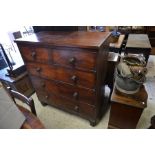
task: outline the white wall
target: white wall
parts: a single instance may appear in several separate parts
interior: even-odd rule
[[[8,51],[10,51],[11,56],[12,56],[15,63],[18,64],[23,64],[23,61],[19,51],[17,47],[16,49],[16,45],[15,43],[10,40],[13,40],[9,37],[9,33],[15,32],[17,31],[21,31],[21,32],[25,31],[24,26],[23,27],[21,26],[8,26],[4,25],[6,26],[1,25],[0,28],[0,42],[3,46],[7,54],[8,54]],[[12,50],[7,50],[10,49]],[[15,46],[15,50],[14,48]]]

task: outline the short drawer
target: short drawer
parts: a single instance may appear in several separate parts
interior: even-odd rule
[[[96,70],[96,56],[97,56],[96,52],[92,52],[87,50],[78,49],[80,50],[72,49],[74,50],[61,50],[53,49],[52,56],[54,65],[55,64],[59,64],[57,65],[65,66],[73,68],[83,69],[88,70]]]
[[[78,113],[79,109],[79,107],[77,103],[70,100],[61,96],[57,95],[47,92],[39,91],[37,90],[36,92],[38,97],[41,102],[51,105],[64,110],[76,113]]]
[[[49,65],[36,63],[28,63],[27,66],[27,68],[29,72],[31,75],[35,75],[43,78],[55,80],[60,81],[74,85],[76,85],[89,88],[94,90],[96,77],[95,73],[87,72],[71,69],[69,69],[61,67]]]
[[[49,58],[48,55],[48,48],[38,47],[31,47],[23,46],[19,46],[19,48],[21,52],[23,58],[26,62],[29,61],[47,63]]]
[[[47,80],[33,76],[31,76],[31,79],[34,86],[36,90],[38,90],[50,92],[53,94],[55,94],[63,96],[75,101],[77,101],[83,103],[88,103],[94,105],[95,103],[95,91],[90,89],[79,88],[71,85],[58,82],[50,81],[52,80]]]

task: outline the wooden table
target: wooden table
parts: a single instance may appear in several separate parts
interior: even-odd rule
[[[7,71],[5,67],[4,69],[0,70],[0,81],[5,89],[7,90],[7,87],[11,87],[11,89],[19,92],[23,94],[28,97],[29,97],[35,92],[30,80],[28,75],[27,71],[14,78],[15,77],[11,77],[6,75],[7,73]]]
[[[20,110],[24,115],[26,119],[21,128],[22,129],[44,129],[45,127],[44,126],[38,118],[28,110],[21,106],[17,105]]]
[[[125,94],[120,92],[114,87],[114,89],[111,96],[111,105],[110,116],[109,121],[108,128],[115,129],[113,128],[124,129],[131,129],[136,128],[137,124],[142,113],[145,107],[146,109],[147,105],[147,98],[148,96],[144,86],[143,85],[140,89],[140,91],[134,94],[130,95]]]
[[[151,47],[152,48],[147,34],[129,34],[126,45],[126,49],[125,51],[126,55],[128,53],[141,54],[141,52],[144,56],[146,61],[148,61],[149,56],[151,51]]]

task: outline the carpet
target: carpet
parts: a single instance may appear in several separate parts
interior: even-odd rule
[[[89,121],[86,120],[77,116],[70,114],[61,110],[55,108],[51,106],[42,106],[35,93],[32,97],[34,100],[37,113],[37,114],[39,118],[47,129],[107,129],[109,118],[110,110],[110,106],[109,108],[99,123],[94,127],[90,126]],[[150,125],[150,120],[153,115],[155,115],[155,98],[152,93],[155,92],[155,56],[150,56],[147,66],[148,70],[147,78],[147,82],[145,84],[146,89],[148,93],[148,95],[147,108],[145,108],[137,125],[137,129],[145,129],[149,127]]]

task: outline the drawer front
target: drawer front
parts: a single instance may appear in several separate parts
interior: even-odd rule
[[[35,47],[19,46],[19,48],[21,52],[22,56],[26,63],[28,61],[47,63],[48,61],[48,57],[49,59],[48,54],[48,50],[47,48],[39,47],[35,48]]]
[[[80,103],[72,101],[71,100],[61,96],[54,94],[44,91],[45,92],[41,91],[38,91],[37,89],[37,95],[40,101],[56,107],[60,109],[61,109],[71,112],[75,113],[91,120],[94,119],[95,121],[96,117],[96,110],[95,106],[83,103]]]
[[[88,70],[96,70],[96,54],[97,56],[96,52],[92,52],[84,50],[74,50],[70,51],[64,50],[59,50],[53,49],[52,56],[54,65],[55,64],[57,64],[63,66],[71,67]]]
[[[77,103],[69,100],[68,99],[61,96],[46,92],[40,91],[37,90],[36,93],[37,91],[37,95],[40,101],[44,103],[46,103],[50,105],[52,105],[58,108],[68,111],[76,113],[78,113],[79,109],[79,107]]]
[[[36,63],[28,63],[27,66],[27,68],[29,72],[31,75],[35,75],[43,78],[50,79],[51,79],[64,82],[69,83],[73,85],[76,85],[85,87],[89,88],[94,89],[95,85],[95,74],[93,73],[81,71],[69,69],[64,68],[56,66],[49,65]]]
[[[55,94],[63,96],[68,98],[74,101],[77,101],[83,103],[88,103],[94,105],[95,103],[95,92],[93,90],[81,88],[78,88],[74,86],[58,82],[56,82],[49,80],[42,79],[37,77],[31,76],[31,79],[34,86],[36,90],[38,90],[50,92],[53,94]]]
[[[86,117],[91,119],[95,119],[96,117],[96,110],[95,106],[84,103],[81,104],[80,102],[79,107],[79,114]]]

